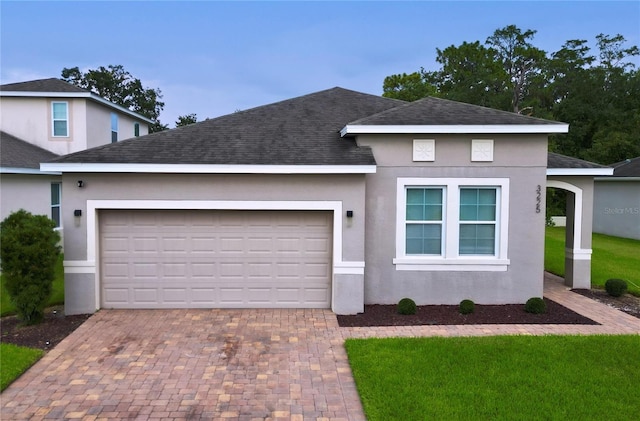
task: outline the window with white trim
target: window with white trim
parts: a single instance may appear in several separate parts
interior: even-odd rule
[[[51,218],[55,223],[58,229],[61,225],[61,215],[60,211],[61,197],[61,183],[51,183]]]
[[[51,112],[52,120],[52,133],[53,137],[68,137],[69,133],[68,126],[68,102],[52,102],[52,114]]]
[[[397,270],[505,270],[509,262],[507,257],[508,239],[508,214],[509,180],[504,178],[430,178],[399,178],[397,184],[396,257],[393,261]]]
[[[118,140],[118,115],[115,113],[111,113],[111,143],[116,143]]]

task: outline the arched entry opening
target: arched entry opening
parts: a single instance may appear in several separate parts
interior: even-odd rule
[[[593,180],[590,176],[589,178],[576,178],[572,180],[547,179],[547,187],[561,189],[567,191],[566,211],[565,257],[564,261],[565,271],[565,284],[573,288],[587,289],[591,287],[591,256],[592,252],[591,245],[592,224]]]

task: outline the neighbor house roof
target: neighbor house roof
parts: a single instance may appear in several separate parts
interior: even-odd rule
[[[107,100],[96,94],[59,79],[54,78],[36,80],[14,83],[0,85],[0,97],[36,97],[59,98],[85,98],[101,104],[149,124],[153,124],[153,120],[119,105]]]
[[[612,174],[613,170],[611,167],[606,166],[580,159],[552,152],[548,152],[547,167],[547,175],[608,175]]]
[[[337,88],[315,93],[227,115],[186,126],[79,152],[59,158],[53,163],[90,163],[135,164],[141,170],[140,164],[165,164],[208,165],[225,166],[375,166],[375,161],[370,147],[359,147],[353,139],[341,139],[340,130],[347,122],[401,105],[403,101]],[[239,171],[235,167],[229,171]]]
[[[4,173],[40,173],[39,168],[41,162],[47,162],[59,156],[56,154],[27,142],[7,133],[0,131],[0,171]]]
[[[568,125],[564,123],[525,116],[519,114],[433,97],[428,97],[350,122],[342,129],[342,135],[373,133],[564,133],[568,131]]]
[[[640,157],[634,157],[636,158],[627,159],[623,161],[610,165],[614,168],[613,177],[640,177]]]

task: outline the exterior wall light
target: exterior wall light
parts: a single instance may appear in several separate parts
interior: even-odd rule
[[[84,187],[84,183],[83,180],[78,180],[77,183],[78,188],[82,188]]]

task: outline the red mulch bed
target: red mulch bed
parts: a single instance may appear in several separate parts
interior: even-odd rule
[[[472,314],[466,315],[460,314],[458,305],[430,305],[418,306],[416,315],[398,315],[396,305],[365,305],[364,313],[353,315],[337,315],[340,327],[396,326],[413,325],[455,325],[478,324],[575,324],[598,325],[598,323],[575,312],[555,302],[545,298],[547,309],[545,314],[533,314],[525,312],[523,304],[509,305],[475,305],[475,310]]]

